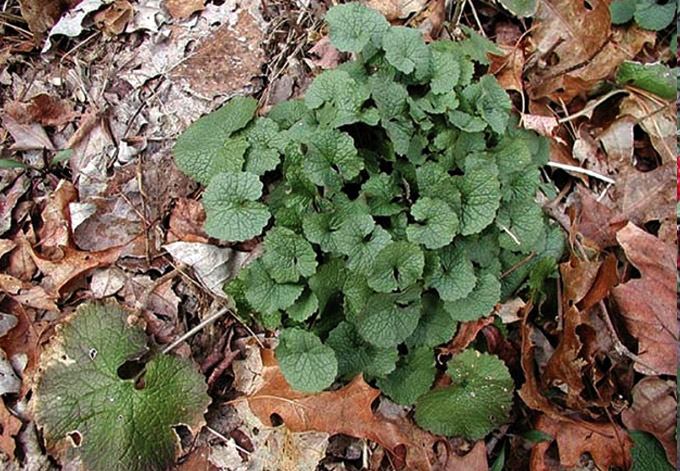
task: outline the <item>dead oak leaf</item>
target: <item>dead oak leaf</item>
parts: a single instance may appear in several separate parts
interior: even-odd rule
[[[676,249],[663,243],[657,238],[630,223],[617,233],[617,239],[631,264],[637,268],[641,275],[640,279],[633,279],[612,289],[613,297],[620,310],[628,332],[638,340],[638,355],[641,361],[635,363],[636,371],[646,374],[662,374],[675,375],[677,371],[677,362],[676,347],[678,340],[678,327],[676,315],[677,294],[675,281],[676,275],[676,267],[674,263],[676,256]]]
[[[124,245],[100,251],[92,252],[80,251],[72,247],[65,247],[63,251],[63,257],[55,261],[43,258],[30,248],[33,261],[39,270],[45,277],[42,281],[43,288],[52,296],[58,298],[64,295],[64,292],[68,285],[96,268],[107,266],[116,262],[126,246]]]
[[[287,383],[277,364],[272,350],[262,350],[263,369],[262,373],[263,385],[260,389],[246,398],[253,413],[265,424],[271,426],[271,415],[277,414],[292,432],[319,431],[332,435],[343,434],[376,442],[392,453],[398,456],[400,450],[406,450],[405,464],[407,469],[414,471],[431,471],[435,469],[482,471],[487,469],[476,464],[468,467],[467,464],[478,457],[459,457],[447,447],[445,457],[435,456],[435,447],[438,443],[445,444],[444,439],[432,435],[417,427],[406,419],[391,420],[374,413],[371,407],[373,402],[379,397],[380,391],[369,386],[360,375],[340,390],[312,394],[295,391]]]
[[[545,416],[541,416],[536,423],[535,428],[552,436],[557,443],[560,465],[567,469],[576,469],[580,464],[581,456],[588,452],[599,469],[606,470],[615,467],[622,469],[628,469],[631,463],[630,450],[632,442],[627,433],[619,426],[607,423],[577,423],[555,420]],[[545,456],[546,452],[551,446],[553,442],[547,441],[533,445],[531,457],[531,471],[549,471],[553,469],[547,465]]]
[[[657,377],[645,377],[636,384],[633,390],[633,405],[622,413],[622,419],[626,427],[631,430],[640,430],[650,433],[655,436],[664,447],[669,462],[675,465],[677,458],[676,437],[676,426],[677,391],[672,382],[665,381]]]

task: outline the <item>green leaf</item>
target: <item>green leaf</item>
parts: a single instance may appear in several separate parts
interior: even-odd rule
[[[261,313],[269,313],[290,308],[300,296],[303,290],[303,285],[277,283],[269,274],[262,260],[258,259],[248,268],[245,276],[246,294],[246,298],[249,304],[257,311]]]
[[[314,134],[308,145],[308,151],[303,164],[303,169],[308,178],[314,183],[320,186],[327,186],[333,188],[339,188],[343,182],[356,177],[363,168],[363,161],[359,158],[352,138],[346,133],[330,129],[319,129]]]
[[[671,471],[676,468],[668,462],[664,449],[654,436],[646,432],[631,430],[629,434],[634,443],[631,452],[633,463],[630,471]]]
[[[655,94],[667,100],[674,99],[676,95],[677,81],[676,77],[677,69],[672,69],[665,65],[660,63],[650,64],[643,64],[638,62],[628,61],[624,61],[620,66],[616,78],[617,83],[622,85],[629,84]]]
[[[472,350],[467,350],[451,359],[446,373],[452,378],[452,386],[433,390],[420,397],[416,403],[415,420],[422,427],[434,433],[449,436],[462,436],[470,440],[476,440],[482,438],[488,433],[506,421],[512,404],[513,388],[513,381],[505,364],[497,357]]]
[[[431,42],[428,46],[431,54],[432,68],[431,91],[435,94],[443,94],[452,91],[457,84],[460,76],[460,52],[452,41],[439,41]]]
[[[257,176],[251,173],[243,172],[224,172],[216,175],[207,187],[203,197],[203,204],[206,211],[205,229],[208,234],[216,238],[229,241],[243,241],[251,239],[260,234],[270,218],[270,213],[264,204],[256,201],[262,196],[262,184]]]
[[[65,149],[56,153],[50,162],[50,168],[60,163],[68,161],[75,153],[75,151],[71,149]]]
[[[309,281],[309,286],[317,297],[319,302],[319,311],[323,313],[327,304],[334,296],[339,294],[343,291],[347,277],[347,272],[343,259],[331,259],[320,266],[317,270],[316,274],[311,277]]]
[[[538,6],[538,0],[500,0],[500,3],[510,12],[515,16],[522,18],[534,16]]]
[[[411,224],[406,229],[408,240],[413,243],[419,243],[424,245],[428,249],[435,249],[440,248],[450,243],[459,230],[459,221],[457,216],[447,203],[441,200],[427,197],[420,197],[411,209],[411,214],[417,223]]]
[[[390,216],[398,213],[402,211],[402,206],[395,201],[401,196],[401,191],[394,178],[384,173],[379,173],[370,177],[362,186],[362,194],[366,199],[372,215],[377,216]]]
[[[633,19],[636,7],[636,3],[635,0],[615,0],[610,5],[610,11],[612,23],[616,25],[624,24]]]
[[[262,260],[272,278],[278,283],[294,283],[298,281],[300,276],[309,277],[315,273],[317,264],[316,255],[311,245],[301,236],[286,228],[280,227],[275,227],[268,232],[264,240],[264,253]]]
[[[381,391],[392,399],[396,403],[402,405],[411,405],[422,395],[428,391],[434,381],[436,371],[434,353],[431,348],[419,348],[411,351],[398,362],[396,369],[385,378],[378,380],[377,384]]]
[[[306,93],[305,102],[310,109],[319,109],[319,119],[321,123],[333,128],[362,121],[365,117],[362,111],[362,106],[369,97],[370,93],[368,86],[364,84],[358,84],[345,70],[333,69],[324,72],[315,78]]]
[[[4,159],[0,159],[0,169],[29,169],[30,167],[29,165],[23,162],[12,159],[2,158]]]
[[[488,162],[473,162],[468,158],[465,174],[459,182],[459,188],[461,193],[462,207],[461,220],[462,224],[461,233],[465,235],[477,234],[494,221],[498,209],[500,205],[500,185],[498,179],[498,171],[494,163]]]
[[[501,247],[513,251],[526,253],[532,251],[542,235],[545,228],[543,213],[541,208],[535,204],[534,200],[520,201],[508,206],[504,206],[498,211],[497,225],[503,231],[500,236],[499,241]]]
[[[318,299],[314,293],[310,289],[305,289],[303,293],[291,307],[286,311],[292,320],[296,322],[303,322],[313,315],[317,311],[319,306]]]
[[[444,307],[454,319],[461,322],[474,321],[483,317],[487,317],[492,313],[495,306],[500,300],[501,290],[501,283],[494,274],[484,271],[478,275],[476,284],[473,290],[464,298],[451,302],[445,302]]]
[[[321,340],[314,334],[297,328],[282,330],[279,339],[279,344],[275,351],[276,358],[281,370],[290,386],[297,391],[306,392],[319,392],[331,385],[337,376],[338,364],[332,348],[322,344]]]
[[[447,115],[449,122],[454,126],[467,133],[474,133],[482,131],[487,127],[487,122],[480,118],[458,110],[454,110]]]
[[[400,26],[393,26],[388,29],[383,38],[383,47],[387,61],[399,71],[408,74],[415,72],[417,76],[421,77],[425,75],[429,70],[430,55],[429,50],[423,39],[421,34],[418,30]]]
[[[386,348],[395,346],[407,339],[414,331],[418,324],[420,313],[420,289],[412,287],[404,293],[390,294],[375,294],[371,296],[356,320],[357,331],[365,341],[377,347]]]
[[[388,293],[398,289],[403,290],[414,283],[422,276],[424,264],[424,258],[422,250],[416,245],[405,241],[390,242],[378,254],[372,271],[368,279],[369,286],[376,291],[384,293]]]
[[[457,323],[444,308],[443,302],[435,295],[426,292],[422,299],[421,316],[418,325],[411,336],[405,341],[409,347],[429,347],[431,348],[449,341],[455,335]]]
[[[246,158],[245,170],[258,175],[262,175],[268,171],[274,170],[280,162],[280,151],[285,148],[286,140],[283,134],[279,132],[279,128],[277,123],[271,119],[267,118],[258,118],[254,123],[252,127],[248,128],[245,134],[247,140],[250,146]]]
[[[67,443],[68,437],[79,436],[78,452],[85,468],[100,471],[161,471],[173,467],[179,448],[179,438],[172,427],[182,424],[197,432],[210,401],[203,377],[190,362],[171,355],[159,355],[152,358],[146,365],[143,375],[143,388],[137,388],[135,379],[120,379],[117,369],[131,358],[138,358],[147,352],[145,332],[141,328],[128,326],[126,320],[129,314],[116,304],[88,304],[80,306],[74,315],[67,320],[44,352],[32,402],[35,419],[42,428],[47,444],[50,448]]]
[[[464,298],[470,294],[476,285],[477,280],[472,263],[464,250],[457,246],[451,245],[442,249],[439,253],[439,269],[432,274],[427,281],[429,286],[435,288],[439,294],[440,298],[445,301],[455,301]]]
[[[493,131],[499,134],[503,134],[507,126],[512,103],[508,95],[493,75],[484,75],[480,80],[479,84],[481,92],[480,96],[477,102],[477,107],[482,117],[489,125]]]
[[[258,102],[251,97],[235,97],[220,109],[201,118],[192,124],[181,134],[173,149],[177,166],[187,175],[204,184],[208,184],[213,176],[220,171],[241,171],[243,163],[243,157],[248,143],[242,138],[229,139],[232,134],[246,126],[253,116]]]
[[[490,62],[488,58],[489,53],[496,55],[503,56],[504,54],[494,43],[467,26],[461,24],[460,27],[469,38],[459,42],[461,48],[464,54],[468,55],[471,59],[484,65],[488,65]]]
[[[664,29],[672,23],[675,17],[677,3],[674,1],[669,1],[665,3],[659,3],[655,0],[636,0],[636,9],[634,15],[637,24],[642,28],[654,31],[659,31]]]
[[[371,96],[377,107],[382,119],[392,119],[402,115],[405,110],[408,96],[408,93],[405,86],[394,81],[393,78],[385,74],[380,75],[375,75],[370,78],[368,83],[371,91]]]
[[[347,322],[343,321],[329,334],[326,344],[333,348],[338,361],[338,375],[346,379],[352,379],[361,372],[370,377],[383,377],[394,370],[399,355],[395,347],[380,348],[373,346],[361,339],[353,325]]]
[[[521,434],[521,437],[533,443],[550,442],[554,442],[555,438],[549,434],[540,430],[533,429],[535,430],[530,430]]]
[[[391,240],[389,233],[375,224],[371,215],[359,214],[347,221],[337,233],[336,240],[339,251],[348,256],[347,268],[361,275],[368,275],[373,267],[377,255]]]
[[[346,4],[336,5],[327,12],[325,18],[329,25],[329,36],[332,43],[339,51],[359,53],[372,41],[381,37],[390,25],[382,14],[357,2],[352,2]]]

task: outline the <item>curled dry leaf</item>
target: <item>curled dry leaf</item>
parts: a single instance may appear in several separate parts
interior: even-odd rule
[[[630,280],[612,290],[613,297],[619,308],[625,324],[630,334],[638,340],[638,355],[642,361],[634,363],[636,371],[646,374],[662,374],[675,375],[677,371],[677,361],[676,348],[678,340],[678,327],[676,315],[677,296],[676,291],[676,266],[672,263],[676,257],[676,249],[663,243],[657,238],[630,223],[617,233],[617,239],[631,264],[640,271],[641,278]]]
[[[83,0],[19,0],[22,16],[28,24],[30,31],[40,37],[53,26],[55,21],[67,10],[81,2]]]
[[[9,231],[12,225],[12,213],[19,200],[26,192],[30,186],[30,180],[23,176],[16,179],[10,188],[4,193],[0,195],[0,235]]]
[[[631,430],[640,430],[650,433],[655,436],[664,447],[669,462],[675,465],[677,458],[677,444],[675,436],[676,430],[677,396],[677,389],[673,383],[656,377],[645,377],[636,384],[633,390],[633,403],[631,408],[626,410],[622,414],[622,419],[626,427]]]
[[[406,450],[406,469],[417,471],[430,471],[436,469],[445,469],[453,471],[485,471],[488,466],[481,467],[476,454],[470,458],[457,456],[446,447],[443,456],[435,456],[436,444],[445,444],[444,439],[429,434],[405,419],[388,419],[372,411],[371,404],[380,396],[380,391],[371,387],[359,375],[342,389],[312,394],[299,392],[290,388],[277,364],[272,350],[262,350],[263,369],[262,376],[264,383],[260,389],[246,398],[253,413],[266,425],[271,426],[271,415],[277,414],[292,432],[315,431],[324,432],[331,435],[342,434],[375,441],[392,453],[397,453],[399,449]]]
[[[505,53],[503,56],[489,55],[491,63],[489,72],[495,76],[503,89],[516,91],[520,93],[524,93],[523,74],[525,60],[523,48],[510,45],[501,44],[496,46]]]
[[[37,231],[41,254],[49,258],[57,258],[63,256],[63,248],[69,246],[71,242],[70,225],[69,204],[77,200],[77,192],[73,184],[65,180],[61,180],[54,192],[50,195],[44,208],[41,214],[42,221],[42,225]]]
[[[22,421],[9,412],[9,411],[4,404],[0,404],[0,462],[2,462],[1,455],[3,453],[8,456],[10,460],[14,458],[14,452],[16,448],[15,438],[18,434],[22,426]]]
[[[581,261],[575,257],[560,266],[564,287],[564,325],[559,342],[541,377],[544,388],[557,387],[566,393],[565,404],[573,410],[582,410],[591,405],[606,405],[608,398],[584,397],[584,390],[586,383],[596,377],[597,365],[593,357],[597,350],[597,336],[602,335],[609,335],[605,332],[599,332],[591,322],[591,308],[599,309],[598,303],[608,295],[612,287],[618,283],[617,262],[615,256],[611,255],[602,262]],[[595,385],[591,384],[589,389],[595,389]]]
[[[390,21],[407,18],[411,14],[421,11],[428,4],[427,0],[367,0],[366,5],[380,12],[387,17]]]
[[[475,339],[480,331],[486,326],[492,324],[494,320],[494,315],[474,321],[461,323],[456,335],[450,343],[444,348],[440,350],[440,353],[445,354],[450,354],[454,355],[459,353],[466,349]]]
[[[553,437],[557,443],[560,465],[566,469],[575,469],[580,465],[581,457],[585,452],[590,454],[598,469],[607,470],[616,467],[620,469],[628,469],[631,463],[630,450],[632,442],[625,430],[617,425],[606,423],[589,423],[583,422],[577,423],[555,420],[545,416],[541,416],[536,423],[535,428]],[[546,461],[545,454],[552,444],[551,440],[533,445],[531,457],[531,471],[549,471],[554,468],[549,467]]]
[[[533,130],[542,135],[548,137],[554,137],[556,131],[559,126],[558,120],[552,116],[545,116],[529,114],[522,114],[522,121],[524,128]]]

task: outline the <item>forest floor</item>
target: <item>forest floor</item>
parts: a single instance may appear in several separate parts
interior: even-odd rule
[[[0,14],[0,392],[0,468],[10,470],[82,469],[79,459],[61,447],[46,447],[32,412],[33,381],[41,366],[41,356],[63,319],[88,300],[116,299],[142,321],[150,343],[160,351],[179,340],[172,353],[192,361],[204,375],[212,402],[201,430],[177,427],[181,443],[174,469],[183,471],[266,469],[299,470],[404,469],[417,438],[408,410],[394,405],[367,385],[358,398],[340,390],[303,397],[314,427],[303,420],[289,428],[254,417],[246,400],[274,361],[259,349],[274,346],[276,335],[229,313],[203,326],[226,302],[223,286],[259,247],[257,240],[234,248],[208,236],[203,229],[202,189],[174,166],[172,149],[176,139],[192,122],[239,94],[256,97],[261,114],[281,101],[302,96],[313,77],[348,58],[330,45],[323,15],[333,5],[315,0],[4,0]],[[461,325],[441,351],[479,343],[507,364],[518,386],[511,421],[477,443],[449,438],[444,457],[432,436],[418,445],[435,447],[431,469],[479,471],[674,469],[676,461],[678,306],[676,290],[677,200],[672,185],[677,179],[676,104],[667,91],[676,87],[675,23],[656,32],[630,22],[614,26],[607,0],[542,0],[526,18],[518,18],[495,1],[371,0],[366,3],[385,14],[391,23],[420,28],[428,42],[453,36],[458,25],[467,25],[496,43],[504,55],[490,56],[490,71],[509,94],[523,126],[550,138],[550,163],[541,176],[555,191],[539,201],[548,215],[562,227],[567,244],[558,275],[534,303],[523,295],[496,307],[493,317]],[[396,425],[414,441],[388,451],[361,431],[380,419]],[[646,432],[663,452],[657,468],[642,468],[632,451],[636,431]],[[660,64],[668,73],[616,81],[617,73],[626,61]],[[357,421],[355,435],[331,435],[334,421]],[[338,400],[359,412],[353,419],[331,411]]]

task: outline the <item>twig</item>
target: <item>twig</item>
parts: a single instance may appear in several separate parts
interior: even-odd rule
[[[184,341],[194,335],[198,332],[224,315],[231,311],[227,308],[222,308],[216,313],[204,320],[196,326],[188,331],[169,345],[162,350],[162,354],[166,354],[175,348]]]
[[[649,370],[655,375],[660,376],[661,374],[656,369],[649,365],[637,355],[631,352],[621,341],[618,336],[607,311],[604,301],[599,302],[601,316],[605,323],[610,333],[610,336],[614,344],[615,350],[620,354],[627,357],[637,363],[643,366]]]
[[[593,171],[579,167],[550,161],[546,164],[551,167],[560,169],[571,172],[584,174],[601,180],[608,183],[613,185],[616,184],[616,181],[610,178]]]
[[[206,430],[218,438],[222,440],[226,443],[232,442],[233,440],[233,443],[236,449],[248,455],[249,455],[253,454],[251,452],[238,445],[234,439],[230,439],[208,426],[205,426]]]
[[[578,112],[574,114],[561,119],[557,123],[562,124],[571,121],[578,118],[578,117],[586,115],[596,108],[598,106],[611,97],[621,93],[630,93],[626,90],[620,90],[614,90],[608,93],[593,103],[588,105]]]
[[[466,0],[468,4],[469,4],[473,14],[473,16],[476,22],[482,36],[486,38],[487,36],[484,30],[475,8],[472,1],[470,0]]]

